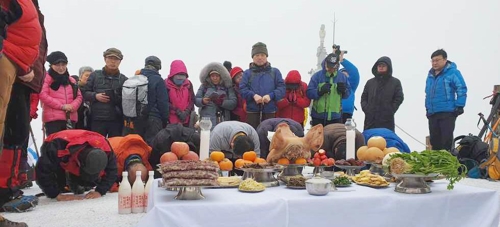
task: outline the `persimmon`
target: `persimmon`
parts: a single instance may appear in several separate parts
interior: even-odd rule
[[[227,160],[224,160],[220,162],[219,163],[220,170],[225,171],[231,171],[233,168],[233,163],[231,161]]]
[[[252,151],[246,151],[248,152],[244,152],[243,155],[243,159],[251,162],[255,162],[254,161],[257,157],[257,156],[256,152]]]
[[[210,158],[211,160],[219,162],[224,160],[225,156],[223,152],[219,151],[214,151],[210,153]]]
[[[295,160],[295,164],[301,164],[299,165],[306,164],[307,164],[307,160],[304,158],[299,158]]]
[[[267,163],[267,161],[265,159],[261,158],[256,158],[254,161],[254,163]]]
[[[240,168],[243,167],[244,163],[245,165],[245,160],[241,159],[237,159],[234,164],[236,168]]]
[[[286,165],[290,164],[290,161],[286,158],[280,158],[277,163],[282,165]]]

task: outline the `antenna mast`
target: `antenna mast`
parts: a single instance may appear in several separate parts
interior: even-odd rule
[[[334,20],[332,21],[333,25],[333,38],[332,42],[333,40],[333,45],[335,45],[335,29],[336,23],[337,21],[335,15],[335,11],[334,13]]]

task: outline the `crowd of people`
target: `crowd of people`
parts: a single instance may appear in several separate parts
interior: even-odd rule
[[[198,153],[200,141],[198,119],[207,118],[212,122],[210,145],[210,151],[223,151],[234,161],[246,151],[254,151],[263,159],[269,154],[268,132],[274,131],[282,124],[287,124],[296,136],[302,137],[306,126],[324,125],[324,146],[329,156],[338,159],[345,158],[345,123],[356,111],[355,97],[360,80],[358,68],[344,56],[344,52],[334,45],[332,51],[321,64],[322,69],[313,74],[309,82],[303,81],[298,70],[290,70],[284,79],[281,71],[268,61],[269,54],[266,44],[259,42],[251,47],[251,62],[248,67],[233,67],[230,61],[208,63],[199,74],[200,86],[196,92],[186,66],[182,60],[172,60],[166,79],[161,78],[162,62],[156,55],[145,58],[144,67],[128,77],[120,71],[120,64],[125,55],[117,48],[109,48],[103,52],[104,67],[96,70],[88,66],[81,67],[77,75],[70,75],[67,66],[70,60],[63,51],[54,51],[47,55],[47,43],[43,21],[37,0],[1,0],[0,23],[0,94],[0,206],[3,211],[17,212],[27,210],[37,205],[37,196],[24,196],[21,188],[32,182],[27,176],[27,149],[31,120],[38,118],[37,107],[41,104],[44,139],[39,160],[35,167],[36,179],[45,196],[62,201],[99,198],[109,192],[117,191],[122,171],[143,171],[142,181],[147,181],[147,171],[160,162],[161,155],[169,150],[172,142],[181,141],[189,143],[190,149]],[[432,67],[427,76],[425,106],[429,122],[430,142],[434,149],[451,149],[456,118],[464,112],[467,94],[466,84],[455,63],[449,61],[446,51],[440,49],[431,54]],[[395,133],[395,114],[404,100],[402,84],[393,74],[391,58],[384,56],[376,61],[372,68],[373,77],[366,82],[361,95],[360,106],[365,115],[364,132],[357,131],[356,150],[372,136],[384,136],[389,144],[404,152],[410,152],[409,148]],[[0,217],[1,226],[24,225]],[[136,174],[129,174],[129,182],[134,182]],[[49,65],[47,72],[44,66],[46,61]]]

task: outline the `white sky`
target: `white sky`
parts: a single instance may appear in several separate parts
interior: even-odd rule
[[[282,72],[284,78],[290,70],[296,69],[301,72],[304,82],[309,83],[308,71],[316,66],[316,50],[319,44],[319,29],[321,24],[325,24],[327,34],[325,44],[327,51],[331,52],[333,12],[337,17],[336,42],[349,51],[346,57],[360,69],[361,81],[356,94],[357,107],[365,82],[372,77],[371,66],[381,56],[386,55],[392,58],[395,77],[401,80],[406,98],[396,115],[396,124],[423,142],[428,134],[428,124],[425,116],[424,97],[425,80],[430,66],[430,54],[438,48],[444,48],[448,53],[448,59],[455,62],[462,73],[469,88],[467,103],[464,114],[458,118],[455,134],[478,133],[476,126],[478,112],[489,113],[490,105],[482,98],[490,94],[494,84],[499,84],[500,36],[500,0],[467,1],[463,0],[424,0],[420,1],[372,0],[345,1],[327,0],[302,1],[296,0],[211,1],[119,0],[39,0],[41,9],[44,15],[50,52],[58,50],[65,52],[69,59],[70,74],[77,74],[79,67],[87,64],[98,69],[104,66],[102,52],[109,47],[119,48],[125,54],[120,69],[127,76],[132,76],[135,70],[143,67],[145,57],[156,54],[163,62],[162,76],[168,76],[171,60],[180,59],[186,63],[190,77],[196,89],[199,85],[199,72],[208,62],[230,60],[236,66],[248,67],[252,45],[259,41],[266,43],[269,51],[269,61]],[[397,129],[397,133],[415,150],[421,150],[425,148]],[[360,130],[364,119],[363,112],[357,111],[354,116]],[[33,125],[37,137],[41,138],[41,122],[40,117]]]

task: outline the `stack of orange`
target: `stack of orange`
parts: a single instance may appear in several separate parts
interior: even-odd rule
[[[302,165],[307,164],[307,160],[304,158],[300,158],[290,161],[289,159],[285,158],[280,158],[277,163],[282,165],[295,164]]]
[[[266,160],[257,156],[257,154],[253,151],[248,151],[243,154],[243,158],[241,159],[237,159],[235,162],[235,166],[236,168],[240,168],[243,167],[244,164],[261,163],[266,163]]]
[[[225,158],[225,156],[223,152],[219,151],[214,151],[210,153],[210,160],[215,162],[215,163],[219,165],[220,170],[225,171],[232,171],[233,169],[233,164],[229,159]]]

